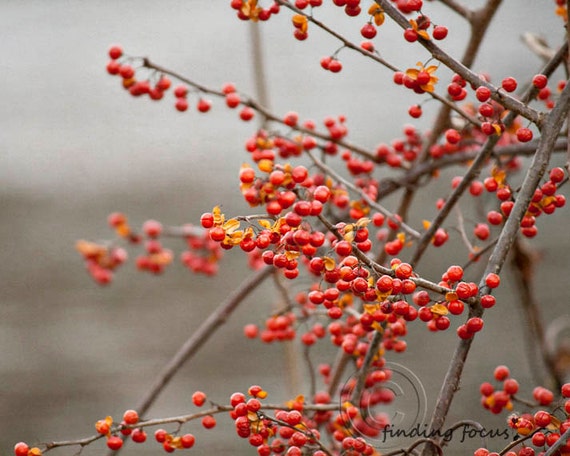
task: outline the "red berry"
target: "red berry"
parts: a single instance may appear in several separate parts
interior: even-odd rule
[[[478,317],[472,317],[467,321],[466,325],[469,332],[474,333],[479,331],[483,328],[484,324],[483,319],[482,319]]]
[[[29,446],[24,442],[18,442],[14,447],[14,452],[15,456],[28,456]]]
[[[509,368],[503,365],[500,365],[495,368],[494,373],[494,378],[498,381],[503,381],[509,377],[510,373]]]
[[[533,137],[533,131],[527,128],[519,128],[516,132],[517,139],[521,142],[526,142],[531,141]]]
[[[482,240],[486,240],[489,236],[490,234],[490,230],[487,224],[482,223],[478,223],[475,227],[474,229],[474,233],[476,237]]]
[[[189,105],[187,100],[184,98],[178,98],[175,104],[175,107],[178,111],[183,112],[187,110]]]
[[[132,67],[132,66],[131,66],[127,64],[121,66],[119,70],[119,73],[123,79],[131,79],[135,75],[135,71]]]
[[[156,430],[154,435],[155,439],[158,443],[164,443],[166,440],[168,433],[163,429],[159,429],[157,430]]]
[[[460,134],[457,130],[453,129],[448,129],[445,133],[446,140],[451,144],[456,144],[461,140],[461,136]]]
[[[187,87],[184,85],[180,85],[175,88],[173,93],[176,98],[184,98],[187,96],[188,92],[188,87]]]
[[[117,45],[112,45],[109,50],[109,54],[110,58],[114,60],[118,59],[123,55],[123,51],[121,46]]]
[[[360,32],[363,37],[367,39],[371,39],[375,37],[377,33],[377,29],[374,25],[370,23],[366,23],[361,29]]]
[[[494,296],[490,295],[483,295],[481,298],[481,306],[484,308],[489,308],[494,306],[496,302],[496,300]]]
[[[131,436],[132,440],[136,443],[143,443],[147,440],[147,435],[145,431],[141,429],[136,429],[132,432]]]
[[[120,437],[116,436],[112,436],[107,439],[107,444],[108,448],[115,451],[121,448],[123,444],[123,441]]]
[[[484,117],[492,117],[494,114],[494,109],[492,105],[488,103],[484,103],[479,106],[479,113]]]
[[[404,36],[405,40],[409,42],[413,42],[417,41],[418,37],[418,35],[416,31],[410,28],[407,28],[404,32]]]
[[[197,110],[202,113],[208,112],[211,108],[212,104],[211,100],[200,98],[197,104]]]
[[[193,404],[199,407],[201,407],[206,401],[206,394],[200,391],[197,391],[193,393],[192,398]]]
[[[193,446],[195,442],[195,438],[192,434],[188,433],[181,436],[180,442],[182,446],[182,447],[187,449],[192,447]]]
[[[505,380],[503,385],[503,389],[507,394],[512,395],[516,394],[518,392],[519,386],[518,382],[514,379],[513,378],[509,378]]]
[[[551,422],[552,417],[551,417],[550,413],[546,412],[547,411],[540,410],[534,414],[534,420],[536,424],[540,427],[544,427],[548,426]]]
[[[362,41],[360,45],[361,48],[369,52],[374,52],[374,48],[375,50],[373,43],[369,41]]]
[[[541,89],[545,88],[548,82],[548,78],[544,75],[542,74],[538,74],[533,77],[532,82],[535,87],[539,89]]]
[[[493,273],[489,273],[486,277],[485,281],[486,285],[490,288],[497,288],[500,284],[500,278],[497,274]]]
[[[476,89],[475,94],[477,99],[481,102],[486,102],[491,96],[491,90],[485,86],[481,86]]]
[[[432,35],[435,40],[442,40],[446,38],[448,33],[448,29],[444,26],[438,25],[439,26],[435,26],[433,30]]]
[[[126,410],[123,416],[123,421],[128,425],[132,425],[136,424],[139,420],[139,418],[138,413],[134,410]]]
[[[240,112],[240,117],[243,121],[247,121],[251,120],[254,116],[255,115],[255,111],[250,107],[249,106],[245,106]]]
[[[240,95],[236,92],[231,92],[226,95],[226,105],[230,108],[234,108],[238,106],[240,104],[241,100]]]
[[[507,77],[502,80],[502,87],[505,91],[510,92],[512,92],[516,90],[517,86],[517,82],[515,78],[511,77]]]
[[[328,66],[329,71],[336,73],[340,72],[342,69],[342,64],[339,60],[335,59],[333,61],[332,59]]]
[[[332,62],[332,58],[330,56],[326,56],[322,58],[321,57],[320,64],[323,69],[324,69],[328,70],[331,62]]]
[[[414,118],[417,118],[421,117],[422,113],[422,110],[420,105],[413,105],[409,108],[408,112],[410,116]]]
[[[563,169],[559,167],[558,167],[551,169],[549,175],[550,180],[554,183],[558,183],[562,182],[565,176],[565,173]]]
[[[210,429],[216,426],[216,422],[215,418],[211,415],[206,415],[202,420],[202,424],[204,428],[209,429]]]

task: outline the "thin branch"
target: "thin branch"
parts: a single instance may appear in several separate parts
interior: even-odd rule
[[[336,140],[325,134],[299,126],[299,125],[292,127],[286,124],[282,118],[274,114],[266,107],[259,102],[250,97],[246,97],[241,99],[241,104],[250,107],[258,112],[268,120],[274,122],[281,124],[298,132],[318,138],[324,141],[330,141],[342,147],[350,150],[362,156],[374,161],[379,161],[375,154],[364,148],[350,143],[345,140]],[[201,92],[223,98],[227,96],[221,91],[207,87],[188,78],[174,71],[158,65],[152,62],[147,58],[143,58],[143,65],[158,72],[167,74],[196,89]]]
[[[473,11],[465,6],[454,0],[438,0],[442,3],[462,17],[463,17],[470,22],[473,14]]]
[[[202,346],[226,321],[243,300],[269,276],[274,269],[271,267],[265,267],[252,274],[238,286],[200,326],[186,341],[166,365],[155,380],[154,384],[140,402],[136,408],[141,417],[145,414],[176,373]]]
[[[513,253],[511,261],[512,270],[515,276],[517,286],[515,287],[520,297],[518,301],[525,317],[527,322],[525,326],[529,330],[527,335],[523,338],[527,343],[527,350],[530,366],[535,367],[539,365],[536,361],[537,350],[541,356],[542,363],[546,368],[557,389],[564,383],[557,370],[552,356],[547,347],[544,327],[543,327],[540,307],[534,292],[534,265],[537,254],[530,249],[530,247],[524,245],[518,236],[513,245]],[[539,384],[543,384],[545,379],[540,377],[534,368],[533,369],[535,379]],[[541,368],[540,372],[544,372]]]
[[[570,428],[563,433],[560,437],[544,454],[544,456],[551,456],[555,454],[562,445],[566,445],[566,441],[570,438]]]
[[[475,89],[481,86],[485,86],[491,90],[491,98],[499,103],[509,110],[514,112],[540,126],[542,122],[544,115],[517,99],[484,80],[466,66],[455,59],[445,52],[430,40],[425,40],[420,37],[417,42],[429,51],[434,58],[442,63],[472,85]],[[409,28],[410,25],[408,21],[393,5],[389,0],[375,0],[394,21],[404,29]],[[501,0],[495,0],[499,4]]]
[[[176,423],[181,424],[207,416],[222,413],[226,413],[235,409],[230,405],[214,405],[213,407],[190,414],[164,418],[160,418],[141,421],[132,425],[114,425],[110,432],[113,434],[120,432],[121,429],[135,429]],[[45,453],[55,448],[67,446],[79,446],[84,447],[106,436],[101,434],[97,434],[89,437],[74,440],[56,441],[38,444],[45,448]],[[321,412],[330,411],[339,411],[340,403],[332,403],[330,404],[305,404],[303,409],[307,411]],[[261,410],[292,410],[294,409],[282,404],[263,404]]]
[[[369,368],[377,354],[383,338],[384,329],[375,331],[372,339],[369,344],[367,352],[357,377],[357,382],[351,395],[351,402],[359,407],[361,398]]]
[[[304,16],[307,20],[342,42],[344,48],[345,47],[351,49],[381,64],[395,73],[400,70],[383,59],[376,53],[370,52],[355,44],[344,37],[323,23],[319,21],[312,16],[299,9],[286,0],[275,0],[280,4],[284,6],[297,14]],[[445,97],[443,97],[434,92],[426,92],[426,94],[437,100],[446,106],[449,111],[454,111],[466,120],[479,127],[480,123],[477,118],[471,116],[454,103],[449,100]]]
[[[329,175],[338,182],[342,183],[346,187],[359,194],[359,195],[368,205],[389,218],[395,215],[369,197],[367,194],[337,173],[316,157],[310,151],[306,151],[306,153],[316,166],[324,172],[324,173]],[[400,225],[403,230],[412,237],[416,239],[421,237],[420,233],[403,222]]]

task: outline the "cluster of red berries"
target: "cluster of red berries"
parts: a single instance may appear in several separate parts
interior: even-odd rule
[[[110,48],[109,54],[112,60],[107,64],[107,70],[110,74],[122,77],[122,85],[134,96],[139,96],[147,94],[152,100],[159,100],[163,98],[165,92],[171,88],[172,83],[169,77],[163,74],[159,74],[149,66],[148,62],[143,58],[142,67],[148,66],[149,78],[140,81],[136,79],[136,70],[130,63],[121,63],[119,59],[124,55],[121,47],[115,45]],[[236,108],[241,105],[242,107],[239,113],[240,118],[245,121],[251,120],[255,115],[255,111],[249,106],[243,102],[241,97],[232,83],[226,83],[222,88],[222,93],[225,97],[226,105],[230,108]],[[190,92],[190,88],[184,84],[174,87],[173,93],[176,100],[175,107],[178,111],[183,112],[187,111],[189,107],[188,96]],[[197,112],[204,113],[209,112],[212,106],[211,101],[200,94],[196,106]],[[157,79],[153,86],[152,79]],[[134,59],[125,57],[126,61]],[[195,92],[201,92],[196,89]]]
[[[448,28],[442,25],[435,25],[428,16],[421,14],[416,17],[417,18],[409,20],[411,27],[405,29],[403,35],[405,40],[412,43],[416,41],[420,38],[427,40],[431,37],[427,31],[432,27],[432,37],[436,40],[442,40],[446,38],[448,34]]]
[[[249,444],[257,448],[258,456],[269,456],[273,454],[302,455],[304,450],[312,450],[311,454],[325,455],[319,448],[317,443],[320,438],[320,434],[315,425],[302,414],[303,406],[303,401],[295,401],[291,405],[297,408],[290,410],[276,410],[273,418],[265,414],[262,409],[263,405],[261,401],[267,397],[267,392],[255,384],[249,388],[247,396],[240,392],[233,393],[230,398],[230,405],[234,408],[230,412],[230,416],[235,422],[235,429],[238,436],[244,439],[248,439]]]
[[[183,264],[191,271],[195,273],[202,273],[209,276],[215,275],[218,271],[219,267],[219,262],[223,254],[222,250],[217,242],[211,240],[208,232],[203,230],[195,230],[193,226],[187,225],[185,230],[187,233],[185,237],[187,243],[188,249],[182,252],[180,258]]]
[[[556,404],[554,393],[548,389],[540,386],[534,388],[532,394],[537,407],[550,407],[549,411],[542,408],[533,413],[511,414],[507,420],[508,425],[524,438],[526,444],[530,438],[532,445],[541,451],[545,451],[555,443],[570,427],[570,382],[561,386],[560,394],[564,400],[562,404]],[[502,383],[502,387],[496,390],[492,384],[488,382],[482,383],[480,388],[482,405],[496,415],[504,410],[512,410],[513,404],[517,399],[516,395],[519,391],[519,383],[511,376],[507,366],[498,366],[494,372],[494,379]],[[510,451],[505,455],[514,456],[534,456],[537,452],[532,446],[522,445],[518,451]],[[484,448],[480,448],[474,452],[474,456],[488,456],[499,455]],[[566,442],[555,454],[568,454],[570,450],[570,442]],[[561,419],[554,414],[558,411],[562,413]]]
[[[536,189],[525,215],[521,221],[521,233],[525,236],[531,238],[535,236],[538,232],[536,225],[536,218],[543,214],[550,214],[554,213],[556,209],[565,206],[566,198],[561,194],[557,194],[558,187],[566,178],[565,172],[562,168],[556,167],[550,170],[549,175],[549,179]],[[487,220],[490,225],[501,225],[509,215],[514,205],[512,190],[509,185],[505,182],[504,173],[495,171],[493,176],[486,178],[483,183],[485,189],[489,192],[495,194],[500,203],[500,211],[489,211],[487,215]],[[482,229],[481,234],[485,236],[486,231]]]
[[[410,164],[415,161],[421,151],[423,142],[420,134],[414,126],[410,125],[405,125],[403,129],[404,137],[393,140],[390,145],[384,144],[378,145],[375,152],[377,160],[381,163],[385,163],[392,168],[399,168],[406,167]]]
[[[273,2],[268,8],[264,8],[257,6],[257,1],[247,0],[231,0],[230,7],[236,11],[237,17],[241,20],[266,21],[273,15],[280,13],[280,6],[277,2]]]
[[[153,100],[159,100],[163,98],[164,94],[171,86],[171,80],[165,75],[159,75],[153,82],[149,79],[141,80],[136,80],[136,69],[132,66],[128,57],[121,60],[124,56],[121,46],[115,45],[109,49],[109,55],[111,59],[107,65],[107,72],[112,75],[116,75],[121,77],[123,87],[128,90],[131,95],[136,97],[144,95],[148,95]]]

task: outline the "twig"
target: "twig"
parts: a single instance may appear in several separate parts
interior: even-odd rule
[[[570,428],[563,433],[560,437],[544,454],[544,456],[551,456],[555,454],[562,445],[566,445],[566,441],[570,438]]]
[[[140,416],[144,415],[175,374],[201,347],[225,322],[246,296],[262,283],[265,278],[270,275],[273,270],[273,267],[265,267],[252,274],[237,287],[201,325],[186,341],[166,365],[156,379],[153,385],[140,402],[136,408]]]
[[[473,11],[463,5],[459,3],[454,0],[438,0],[442,3],[448,7],[459,15],[465,18],[467,21],[471,22],[471,18],[473,14]]]
[[[529,332],[528,337],[523,338],[527,343],[527,353],[530,358],[530,366],[538,366],[536,359],[537,349],[541,356],[542,362],[546,368],[557,389],[559,389],[563,382],[558,373],[552,356],[547,347],[544,328],[542,322],[540,307],[534,292],[534,265],[536,253],[531,251],[530,248],[522,244],[520,237],[517,237],[513,245],[513,253],[511,261],[511,265],[517,284],[515,288],[519,294],[520,298],[520,306],[527,321],[527,325]],[[533,372],[536,381],[540,384],[544,383],[545,379],[540,377],[534,368]]]
[[[357,381],[351,396],[351,402],[360,408],[360,402],[369,368],[374,359],[378,355],[378,350],[383,339],[384,329],[375,331],[372,339],[369,344],[367,352],[357,377]]]
[[[345,140],[336,140],[325,134],[297,125],[293,127],[289,125],[285,124],[284,120],[273,113],[259,102],[250,97],[244,97],[241,101],[242,105],[250,107],[258,112],[268,120],[274,122],[287,126],[287,127],[304,134],[313,136],[324,141],[329,141],[369,159],[374,161],[378,160],[375,154],[364,148],[350,143]],[[223,98],[227,96],[221,91],[207,87],[184,76],[174,71],[161,66],[150,61],[147,57],[142,58],[144,66],[164,74],[167,74],[192,87],[193,87],[201,92]]]
[[[476,88],[484,86],[490,89],[492,94],[491,98],[498,102],[509,110],[514,112],[540,126],[544,115],[533,109],[524,103],[489,83],[481,78],[467,67],[455,59],[445,52],[430,40],[425,40],[420,37],[417,42],[429,51],[434,58],[442,63]],[[409,28],[409,22],[393,5],[389,0],[375,0],[394,21],[404,29]],[[494,0],[494,3],[500,4],[500,0]]]
[[[306,151],[306,153],[316,166],[326,174],[330,175],[332,178],[341,183],[346,187],[359,194],[360,197],[370,206],[387,217],[392,217],[395,215],[373,200],[364,192],[337,173],[316,157],[310,151]],[[402,222],[400,225],[403,230],[412,237],[416,239],[421,237],[420,233],[408,225]]]
[[[399,69],[382,58],[377,54],[368,51],[350,41],[320,21],[319,21],[312,16],[299,9],[286,0],[275,0],[280,4],[286,7],[297,14],[304,16],[307,20],[331,35],[343,43],[343,47],[351,49],[379,63],[394,72],[399,71]],[[454,111],[469,122],[475,125],[481,125],[477,118],[471,116],[445,97],[443,97],[434,92],[426,92],[426,94],[442,103],[450,111]]]

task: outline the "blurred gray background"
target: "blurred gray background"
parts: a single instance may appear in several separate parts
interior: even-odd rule
[[[111,211],[124,211],[136,227],[150,217],[171,225],[198,221],[199,215],[220,202],[231,215],[249,211],[238,192],[237,169],[248,158],[242,144],[256,127],[242,122],[217,99],[210,115],[175,112],[171,94],[159,103],[130,97],[105,70],[108,45],[120,42],[130,55],[142,55],[214,88],[232,80],[242,92],[253,94],[249,25],[236,19],[228,1],[14,1],[0,1],[1,74],[0,141],[0,276],[2,281],[0,307],[0,454],[11,454],[14,443],[77,438],[93,434],[95,421],[109,414],[118,418],[126,408],[134,407],[166,361],[226,294],[246,276],[243,257],[233,252],[227,254],[219,276],[208,279],[191,274],[176,263],[159,279],[135,272],[132,262],[122,268],[111,287],[101,288],[90,280],[73,246],[78,238],[97,240],[112,236],[105,219]],[[345,70],[337,76],[319,69],[319,59],[335,51],[339,44],[311,26],[308,42],[294,41],[288,11],[261,26],[271,107],[279,115],[291,109],[318,121],[328,115],[346,114],[352,141],[370,148],[400,136],[402,123],[410,122],[406,109],[419,98],[392,84],[388,71],[349,52],[339,54]],[[220,404],[235,390],[245,390],[251,383],[265,384],[275,402],[294,394],[281,384],[284,347],[243,340],[241,325],[261,321],[275,303],[272,287],[256,292],[222,330],[223,338],[211,342],[184,368],[150,411],[153,417],[176,415],[191,410],[191,392],[201,388]],[[476,341],[450,422],[461,417],[484,417],[487,426],[504,426],[504,418],[481,413],[477,388],[498,363],[509,363],[520,382],[530,381],[519,314],[508,283],[498,292],[499,303],[489,314],[483,334]],[[533,74],[542,64],[520,43],[521,32],[541,33],[556,47],[564,33],[562,22],[553,16],[554,2],[505,0],[474,69],[491,73],[495,80]],[[407,365],[424,382],[431,408],[456,338],[454,331],[431,336],[422,325],[412,325],[409,351],[392,359]],[[569,221],[563,210],[553,220],[541,221],[538,245],[546,268],[536,278],[549,289],[543,292],[546,321],[565,310],[568,300],[559,280],[566,264],[557,254],[568,237],[556,229]],[[401,41],[400,32],[388,19],[375,40],[383,57],[404,69],[427,57]],[[225,454],[252,452],[249,446],[232,435],[230,420],[222,420],[230,433],[200,431],[198,422],[185,428],[200,435],[195,452]],[[426,11],[436,22],[450,26],[450,35],[442,47],[459,56],[467,30],[465,23],[428,1]],[[316,15],[358,42],[364,17],[346,20],[340,9],[320,8]],[[436,280],[444,269],[445,259],[433,254],[424,259],[423,273]],[[424,128],[437,105],[428,102],[417,125]],[[139,454],[162,454],[160,447],[150,444],[135,447]],[[86,448],[82,454],[102,454],[101,443]],[[433,190],[444,197],[449,185],[444,182]],[[74,454],[68,447],[53,454]],[[436,211],[430,201],[427,218]]]

